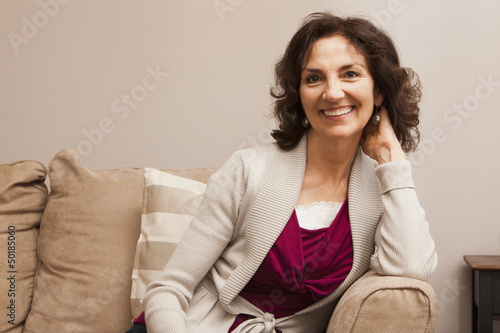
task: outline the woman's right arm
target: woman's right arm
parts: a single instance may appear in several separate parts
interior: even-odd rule
[[[245,190],[245,171],[240,154],[237,152],[209,179],[202,203],[189,228],[162,272],[159,279],[148,286],[143,302],[145,310],[147,330],[151,333],[168,332],[177,333],[186,331],[186,321],[185,314],[196,287],[215,263],[232,238],[240,204]]]

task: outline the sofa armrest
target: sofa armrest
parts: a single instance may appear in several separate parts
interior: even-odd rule
[[[437,317],[436,310],[436,295],[431,285],[426,282],[409,278],[377,275],[371,269],[350,287],[339,301],[329,323],[327,333],[336,332],[354,333],[359,332],[367,333],[372,332],[398,333],[411,332],[422,332],[429,333],[434,332]]]

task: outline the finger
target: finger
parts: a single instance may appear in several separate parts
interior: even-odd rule
[[[380,110],[381,117],[381,121],[379,125],[379,134],[386,138],[399,143],[397,139],[396,134],[392,125],[390,121],[388,112],[386,108],[382,106],[381,107],[381,112]]]
[[[390,123],[389,117],[387,109],[383,106],[380,106],[380,115],[381,119],[380,123],[384,122],[383,123],[385,124]]]
[[[390,120],[388,112],[386,108],[384,107],[379,108],[381,109],[380,113],[381,119],[378,130],[379,134],[384,135],[382,136],[392,137],[394,134],[394,130]]]

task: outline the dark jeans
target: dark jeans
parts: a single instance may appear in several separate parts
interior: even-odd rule
[[[135,324],[125,333],[147,333],[146,326],[142,324]]]

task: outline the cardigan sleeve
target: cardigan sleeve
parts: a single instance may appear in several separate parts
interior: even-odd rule
[[[165,332],[177,333],[186,331],[186,310],[196,287],[214,264],[232,238],[240,204],[245,188],[243,163],[240,154],[236,153],[209,179],[201,205],[189,228],[162,272],[159,279],[148,286],[143,302],[148,332],[152,333]]]
[[[375,235],[375,252],[371,259],[371,266],[375,272],[381,275],[388,275],[403,276],[426,281],[437,266],[437,256],[434,242],[430,234],[429,225],[425,218],[425,213],[420,205],[416,194],[411,172],[411,165],[409,161],[400,161],[382,164],[375,169],[375,173],[380,183],[381,197],[384,210]]]

